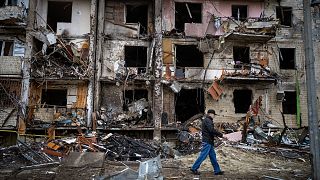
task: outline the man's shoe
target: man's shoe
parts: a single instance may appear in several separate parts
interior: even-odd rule
[[[221,172],[214,173],[214,175],[223,175],[225,173],[223,171],[219,171]]]
[[[190,170],[194,175],[200,175],[200,172],[197,170],[193,170],[191,167]]]

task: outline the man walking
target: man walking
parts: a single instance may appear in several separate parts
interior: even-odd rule
[[[193,174],[198,175],[201,173],[198,170],[201,164],[206,158],[209,155],[211,163],[214,169],[214,174],[217,175],[221,175],[224,173],[222,172],[216,158],[216,154],[214,148],[214,136],[223,137],[223,134],[219,132],[214,129],[213,120],[216,114],[214,110],[210,108],[207,112],[207,116],[206,117],[202,122],[202,148],[200,154],[198,158],[194,163],[190,170],[191,170]]]

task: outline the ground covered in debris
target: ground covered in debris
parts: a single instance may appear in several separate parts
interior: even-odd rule
[[[216,148],[217,156],[219,163],[225,174],[217,177],[213,175],[212,167],[208,157],[200,168],[201,176],[191,174],[189,168],[196,159],[198,154],[194,154],[182,156],[176,156],[175,158],[161,159],[161,175],[166,179],[192,179],[196,178],[205,179],[270,179],[274,178],[283,179],[308,179],[311,174],[311,170],[308,153],[300,150],[289,148],[284,148],[256,147],[237,144],[233,145],[225,142]],[[134,171],[138,171],[139,167],[139,163],[134,161],[119,161],[101,160],[102,154],[98,153],[93,157],[87,156],[82,163],[76,158],[72,161],[59,164],[53,164],[45,167],[20,170],[17,166],[13,166],[1,164],[0,179],[88,179],[105,179],[124,170],[128,167]],[[90,158],[92,163],[86,164],[86,158]],[[74,157],[80,157],[76,153]],[[97,158],[93,162],[92,158]],[[16,162],[10,162],[12,165]]]

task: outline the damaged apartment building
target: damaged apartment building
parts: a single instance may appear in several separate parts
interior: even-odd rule
[[[12,127],[23,132],[42,133],[53,127],[57,134],[79,128],[123,133],[158,139],[175,137],[177,130],[190,120],[198,117],[211,108],[218,114],[216,122],[233,123],[253,114],[259,122],[270,121],[280,126],[284,117],[288,126],[294,128],[308,126],[303,31],[303,9],[301,0],[250,0],[246,1],[228,0],[209,1],[205,0],[141,0],[137,1],[129,0],[20,0],[12,1],[1,1],[0,14],[1,85],[0,89],[1,103],[1,118],[0,125],[2,129]],[[315,53],[319,53],[318,31],[316,32]],[[316,67],[320,66],[316,55]],[[319,26],[316,20],[313,26]],[[314,11],[319,13],[316,7]]]

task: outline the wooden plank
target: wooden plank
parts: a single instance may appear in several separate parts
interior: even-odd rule
[[[85,108],[86,106],[86,101],[88,88],[87,83],[83,83],[78,85],[77,94],[77,101],[75,107],[76,108]]]
[[[171,64],[173,63],[173,59],[172,44],[172,40],[168,38],[164,38],[162,42],[163,50],[163,63],[166,64]]]

